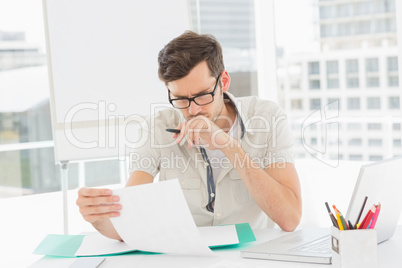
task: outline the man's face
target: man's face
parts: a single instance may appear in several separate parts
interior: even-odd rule
[[[170,95],[171,99],[182,98],[191,98],[206,93],[212,92],[217,81],[216,77],[211,76],[207,63],[204,61],[194,67],[187,76],[178,80],[170,82],[167,85],[170,91]],[[189,107],[184,109],[180,109],[187,120],[189,120],[196,116],[202,115],[214,122],[221,113],[224,105],[221,85],[218,83],[213,102],[206,105],[200,106],[191,101]]]

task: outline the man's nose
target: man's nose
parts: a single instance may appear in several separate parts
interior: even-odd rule
[[[193,115],[197,115],[200,112],[201,108],[201,107],[197,105],[194,101],[191,101],[190,103],[189,110],[189,114]]]

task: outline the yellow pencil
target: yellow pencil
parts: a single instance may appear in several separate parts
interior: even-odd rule
[[[341,218],[340,217],[340,212],[335,206],[334,204],[333,207],[336,213],[337,222],[338,224],[339,230],[344,230],[344,229]]]
[[[344,230],[342,222],[340,218],[339,212],[336,212],[336,216],[338,225],[340,230]]]

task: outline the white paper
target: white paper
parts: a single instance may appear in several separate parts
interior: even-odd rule
[[[235,225],[230,225],[226,226],[216,226],[198,227],[199,233],[200,231],[201,236],[208,246],[216,246],[229,245],[238,244],[239,242]]]
[[[120,217],[111,218],[112,223],[122,239],[130,246],[139,250],[152,252],[196,255],[201,256],[210,255],[214,255],[202,238],[195,224],[177,179],[160,182],[141,185],[114,190],[112,194],[120,196],[120,201],[122,208]]]
[[[99,233],[95,233],[90,235],[85,236],[82,242],[80,247],[75,254],[75,256],[87,256],[102,255],[120,253],[132,251],[137,250],[129,246],[125,243],[117,240],[108,238]]]

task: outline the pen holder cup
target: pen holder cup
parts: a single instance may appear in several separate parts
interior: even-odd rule
[[[338,268],[359,268],[357,267],[371,268],[378,267],[377,252],[377,233],[375,229],[345,230],[342,231],[332,226],[331,233],[332,255],[332,266]]]

